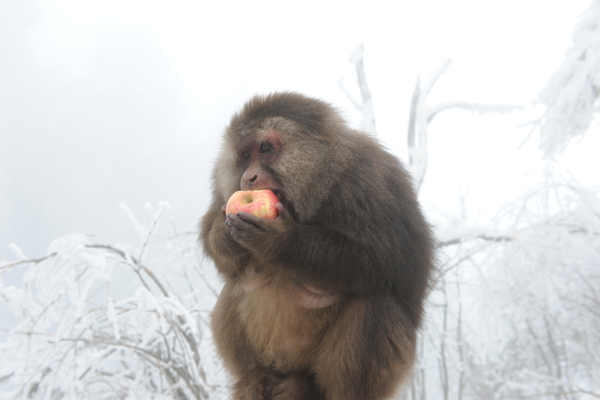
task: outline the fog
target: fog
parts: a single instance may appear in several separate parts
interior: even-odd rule
[[[197,134],[203,127],[194,120],[184,99],[183,85],[161,50],[147,32],[138,32],[119,27],[100,28],[97,36],[87,44],[90,50],[82,65],[75,66],[72,59],[63,59],[60,65],[44,65],[44,57],[33,50],[32,33],[43,18],[32,2],[29,9],[25,7],[26,2],[14,2],[13,12],[3,11],[2,70],[2,101],[3,105],[0,153],[2,176],[2,259],[8,259],[6,242],[16,242],[31,256],[43,254],[51,239],[68,232],[83,232],[125,238],[128,233],[117,207],[122,201],[138,209],[145,203],[169,199],[182,215],[199,215],[202,204],[201,187],[206,186],[204,171],[210,166],[210,151],[201,152],[208,135]]]
[[[348,58],[355,45],[364,42],[367,79],[372,91],[380,138],[401,157],[405,157],[404,139],[411,89],[419,72],[435,67],[448,56],[455,64],[435,94],[484,102],[529,104],[564,55],[576,17],[588,3],[583,1],[560,4],[509,2],[488,6],[475,2],[442,3],[428,2],[402,7],[384,2],[291,6],[266,2],[251,6],[242,2],[234,5],[187,2],[101,2],[5,0],[0,5],[0,86],[0,259],[9,260],[13,257],[6,244],[16,242],[30,257],[40,257],[52,239],[70,232],[85,232],[117,240],[127,240],[133,232],[118,205],[123,202],[138,214],[146,202],[168,201],[172,207],[173,222],[180,231],[193,229],[207,202],[210,166],[218,144],[218,138],[231,113],[253,94],[278,90],[295,90],[332,102],[356,125],[360,117],[337,84],[340,78],[351,92],[356,94],[355,75]],[[438,137],[443,141],[460,142],[462,138],[446,133]],[[454,147],[451,152],[468,151],[463,144]],[[458,126],[472,117],[459,115]],[[462,157],[450,158],[456,164]]]
[[[223,130],[232,114],[253,94],[289,90],[320,98],[336,106],[351,125],[358,128],[362,115],[351,99],[360,99],[355,68],[348,58],[362,44],[366,77],[372,96],[378,137],[389,150],[408,164],[407,133],[411,96],[417,78],[430,79],[447,58],[453,61],[437,82],[428,99],[428,106],[453,101],[521,107],[507,113],[468,112],[459,108],[444,111],[427,126],[429,163],[419,195],[424,211],[443,244],[483,238],[495,229],[507,229],[491,240],[497,247],[482,245],[449,246],[441,252],[440,262],[447,273],[431,298],[423,350],[419,360],[423,382],[413,382],[412,391],[427,386],[433,399],[449,386],[438,375],[437,356],[457,330],[451,376],[461,381],[456,393],[463,394],[464,365],[470,363],[470,398],[477,398],[477,387],[500,385],[509,394],[553,393],[564,386],[553,371],[538,373],[538,360],[550,346],[535,334],[553,330],[535,322],[535,316],[554,317],[573,362],[556,361],[571,373],[573,390],[598,390],[589,383],[598,375],[597,344],[583,350],[584,336],[597,331],[598,320],[585,315],[597,277],[597,237],[592,222],[598,200],[600,128],[596,118],[585,135],[568,142],[568,150],[548,161],[540,149],[539,121],[546,109],[537,96],[560,67],[573,41],[573,30],[591,1],[545,2],[540,0],[489,2],[463,0],[448,2],[430,0],[399,3],[383,1],[285,3],[274,1],[242,2],[156,1],[0,0],[0,263],[0,299],[14,309],[0,305],[0,339],[19,340],[20,331],[9,332],[17,322],[28,319],[27,302],[44,292],[29,291],[33,281],[44,287],[46,277],[55,292],[74,290],[76,278],[61,279],[89,262],[96,269],[85,290],[103,284],[122,291],[125,307],[143,310],[132,271],[113,275],[115,249],[138,249],[146,232],[133,218],[146,223],[170,205],[158,232],[161,247],[151,261],[160,280],[173,271],[172,293],[189,284],[184,268],[205,267],[193,238],[179,245],[178,234],[194,231],[210,200],[210,173]],[[212,289],[205,279],[205,294],[182,295],[180,310],[206,312],[212,305]],[[120,297],[107,290],[96,321],[128,325],[114,315],[113,300]],[[13,377],[6,393],[30,379],[0,368],[0,383]],[[82,243],[109,243],[115,247],[104,253],[82,254]],[[529,370],[536,371],[536,385],[514,384],[507,378],[527,380]],[[8,264],[16,260],[36,259],[55,251],[60,256],[40,262]],[[54,315],[73,317],[62,325],[76,326],[82,320],[60,308]],[[587,324],[574,334],[567,310]],[[139,315],[139,335],[158,334],[144,325],[148,317]],[[573,309],[562,303],[572,293],[583,296]],[[42,355],[52,346],[42,343],[27,348]],[[200,343],[206,329],[192,313]],[[6,341],[0,349],[18,354],[16,345]],[[533,321],[527,336],[517,321]],[[54,335],[56,321],[48,317],[48,335]],[[572,231],[560,231],[562,220],[574,224]],[[51,295],[40,303],[60,307]],[[81,311],[87,299],[83,294],[74,308]],[[464,361],[463,349],[471,349],[474,358]],[[560,192],[558,188],[571,188],[580,197]],[[446,326],[447,312],[459,322]],[[492,376],[477,374],[482,365]],[[577,103],[579,91],[566,99]],[[135,302],[123,292],[136,292]],[[581,275],[567,273],[569,268],[578,269]],[[223,371],[211,367],[217,379]],[[93,356],[81,356],[92,365]]]

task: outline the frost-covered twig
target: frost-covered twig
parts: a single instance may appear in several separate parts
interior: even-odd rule
[[[4,264],[4,263],[0,265],[0,270],[9,269],[15,266],[23,264],[34,263],[39,263],[57,255],[56,251],[53,253],[46,256],[35,259],[26,259],[13,262]]]
[[[428,115],[427,120],[428,123],[432,121],[434,117],[438,115],[441,111],[449,110],[454,108],[467,111],[481,115],[489,113],[509,113],[513,111],[522,110],[524,106],[516,105],[490,104],[474,103],[455,100],[457,101],[450,101],[437,104],[429,109],[427,115]]]
[[[375,117],[371,93],[366,80],[366,75],[364,67],[364,45],[360,44],[355,49],[350,56],[349,60],[355,67],[358,85],[361,95],[361,100],[360,102],[354,99],[354,98],[345,87],[342,78],[338,83],[350,101],[358,111],[360,111],[362,117],[360,126],[361,130],[374,136],[377,136]]]
[[[138,265],[142,262],[144,254],[148,245],[150,239],[158,225],[161,219],[169,208],[168,203],[164,202],[159,202],[159,207],[156,213],[152,214],[152,221],[150,226],[147,230],[146,235],[142,243],[142,247],[139,254],[138,259],[139,260]],[[151,206],[148,204],[146,207],[148,212],[152,212]]]
[[[547,158],[551,159],[564,151],[573,139],[584,136],[593,120],[600,113],[600,0],[593,0],[590,6],[583,14],[573,30],[573,45],[567,50],[564,60],[550,78],[545,88],[539,93],[538,102],[546,106],[545,112],[539,121],[540,125],[540,147]]]
[[[440,78],[448,69],[452,62],[450,59],[445,59],[447,60],[442,61],[434,71],[431,75],[429,79],[425,81],[421,91],[424,93],[425,97],[429,95],[434,86]]]
[[[410,111],[407,138],[410,164],[409,165],[410,171],[418,190],[420,187],[424,178],[428,162],[428,151],[427,147],[428,135],[428,125],[440,112],[452,109],[460,109],[477,113],[481,115],[493,112],[506,113],[523,108],[521,106],[515,105],[489,104],[475,103],[457,100],[440,103],[432,106],[427,103],[428,97],[435,84],[448,68],[451,62],[450,60],[446,60],[436,69],[430,78],[422,85],[420,75],[417,79],[413,92]]]
[[[582,393],[596,398],[600,398],[600,393],[593,392],[589,390],[581,389],[583,388],[578,388],[573,392],[576,393]]]
[[[90,236],[72,235],[54,240],[45,258],[25,259],[9,265],[28,263],[21,287],[7,286],[0,280],[0,299],[13,307],[20,321],[8,330],[4,341],[0,341],[0,355],[11,363],[0,363],[0,398],[28,397],[33,399],[62,398],[100,400],[118,398],[207,399],[223,386],[218,383],[209,383],[217,374],[217,363],[212,358],[213,351],[205,337],[207,323],[198,310],[212,308],[215,291],[207,282],[198,263],[196,239],[190,235],[168,240],[166,249],[167,268],[178,277],[184,276],[190,292],[161,279],[122,246],[95,242]],[[155,283],[160,291],[156,295],[136,280],[132,281],[131,269]],[[157,253],[148,234],[154,232],[140,224],[147,252]],[[178,296],[168,295],[166,287],[173,287]],[[190,269],[198,272],[199,278],[185,272]],[[208,303],[197,303],[206,297],[211,298]],[[146,262],[155,262],[160,256]]]
[[[499,242],[512,241],[516,239],[512,236],[503,236],[505,235],[495,236],[486,235],[480,234],[482,235],[473,235],[463,236],[443,241],[439,243],[439,247],[443,247],[458,244],[464,243],[471,240],[481,239],[482,240],[494,242]]]
[[[142,276],[139,274],[139,270],[144,271],[152,280],[154,282],[165,297],[169,297],[169,294],[151,270],[140,263],[139,260],[129,254],[126,253],[122,250],[112,246],[104,244],[90,244],[84,246],[91,248],[105,249],[120,256],[123,260],[128,261],[131,259],[134,263],[136,268],[134,269],[138,274],[144,285],[150,291],[149,287],[145,283]]]

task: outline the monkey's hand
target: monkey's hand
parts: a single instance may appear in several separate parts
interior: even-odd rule
[[[213,207],[211,211],[205,215],[202,222],[203,226],[202,233],[202,237],[205,246],[205,250],[215,261],[215,263],[220,272],[231,278],[243,270],[247,263],[250,254],[248,250],[242,246],[232,237],[230,229],[222,222],[225,220],[225,212],[224,208]]]
[[[231,236],[235,241],[258,257],[262,255],[263,250],[268,247],[273,241],[276,236],[285,233],[293,222],[293,220],[281,203],[277,203],[276,207],[279,214],[277,218],[272,220],[258,217],[248,213],[240,212],[236,214],[228,214],[225,222],[230,229]]]

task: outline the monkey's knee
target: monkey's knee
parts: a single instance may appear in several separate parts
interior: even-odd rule
[[[233,388],[233,400],[268,400],[272,398],[273,389],[281,382],[281,378],[266,370],[261,368],[257,368],[243,374]]]
[[[413,364],[416,344],[415,328],[394,301],[386,297],[368,300],[359,299],[345,309],[341,317],[324,338],[314,370],[317,383],[323,388],[328,400],[386,399],[392,396],[409,373]]]
[[[303,374],[293,374],[287,376],[273,389],[272,396],[272,400],[325,400],[324,396],[316,387],[313,379]]]
[[[262,368],[257,368],[243,375],[239,381],[234,386],[234,394],[233,398],[236,400],[324,400],[323,396],[315,386],[313,380],[307,376],[302,374],[281,375]]]

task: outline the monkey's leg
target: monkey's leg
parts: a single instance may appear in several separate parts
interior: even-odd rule
[[[234,400],[324,400],[324,397],[315,386],[314,381],[306,375],[295,373],[287,375],[282,375],[271,371],[261,367],[258,367],[243,375],[241,379],[234,385],[233,396]]]
[[[257,362],[255,353],[248,342],[245,329],[239,318],[237,308],[237,302],[233,283],[227,282],[223,289],[211,315],[211,324],[215,342],[226,367],[238,381],[233,387],[233,398],[237,400],[320,400],[320,394],[315,387],[314,380],[305,374],[296,374],[284,375],[262,367]]]
[[[314,368],[316,382],[322,387],[328,400],[344,400],[385,399],[393,395],[402,381],[409,373],[414,359],[416,336],[415,329],[392,297],[384,294],[368,298],[358,298],[347,305],[339,318],[326,334],[320,346]]]
[[[274,387],[281,383],[280,377],[263,368],[258,367],[248,372],[244,373],[234,386],[233,389],[233,400],[268,400],[272,399],[273,391]]]
[[[237,310],[237,302],[234,291],[234,283],[228,281],[224,287],[211,314],[211,326],[214,340],[220,355],[223,359],[225,366],[233,376],[237,379],[241,377],[243,373],[252,369],[256,366],[256,357],[247,339],[246,331],[239,318]]]

